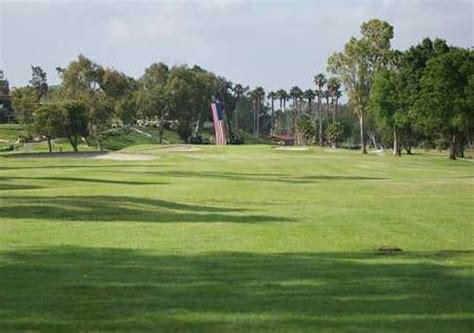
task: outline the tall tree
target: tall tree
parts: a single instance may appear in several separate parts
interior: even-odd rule
[[[308,103],[308,114],[310,117],[311,120],[312,110],[312,103],[316,96],[316,94],[313,89],[308,89],[304,91],[303,96],[306,99]]]
[[[67,98],[81,102],[85,107],[87,113],[89,130],[87,131],[97,141],[99,151],[102,148],[100,144],[100,137],[106,126],[97,126],[106,120],[109,121],[113,116],[113,108],[107,109],[110,112],[104,113],[106,109],[97,110],[99,100],[107,97],[104,93],[104,76],[106,71],[103,67],[82,55],[79,55],[77,60],[73,61],[64,69],[57,69],[61,78],[64,91]],[[105,100],[99,103],[105,104]]]
[[[274,127],[275,115],[274,102],[275,100],[278,96],[276,92],[272,91],[270,91],[267,95],[268,99],[270,100],[271,106],[271,124],[270,135],[272,136],[274,133]]]
[[[254,109],[254,133],[256,137],[259,137],[260,133],[260,116],[262,108],[262,104],[264,100],[265,96],[265,92],[263,88],[259,86],[254,89],[251,93]]]
[[[375,19],[361,24],[361,38],[357,39],[353,37],[346,44],[342,52],[332,54],[328,61],[328,71],[337,76],[343,83],[349,99],[349,102],[359,119],[360,137],[363,154],[367,154],[367,145],[365,128],[370,94],[372,89],[373,79],[378,72],[385,67],[390,57],[391,40],[393,37],[393,27],[385,21]]]
[[[338,101],[339,98],[341,94],[340,90],[341,86],[339,79],[335,77],[333,77],[328,80],[327,86],[328,86],[327,92],[328,90],[328,96],[332,97],[331,98],[332,103],[332,120],[335,121],[337,113]]]
[[[56,137],[60,137],[64,135],[64,126],[65,122],[64,115],[64,110],[56,103],[46,103],[35,111],[33,120],[33,124],[32,128],[34,133],[37,135],[46,137],[48,145],[49,152],[52,153],[52,139]]]
[[[321,73],[318,74],[314,76],[314,82],[317,88],[318,94],[317,93],[318,101],[318,137],[319,145],[322,146],[323,144],[322,120],[322,107],[323,89],[327,81],[325,75]]]
[[[298,111],[299,103],[299,102],[303,95],[303,91],[297,86],[293,86],[289,91],[289,95],[292,99],[293,103],[293,116],[294,114],[293,123],[293,133],[297,136],[298,129],[297,126],[297,121],[299,114],[299,109]]]
[[[474,51],[465,49],[453,49],[448,52],[429,60],[421,80],[421,89],[419,97],[416,103],[416,108],[419,114],[417,120],[420,126],[426,131],[439,133],[442,137],[450,142],[450,159],[454,159],[460,155],[459,144],[463,134],[471,127],[474,121],[474,107],[472,95],[471,95],[474,76]]]
[[[244,95],[245,91],[243,86],[241,85],[243,84],[235,84],[233,88],[234,94],[235,100],[236,98],[236,103],[238,104]],[[237,104],[236,107],[234,117],[234,122],[235,130],[237,131],[239,130],[238,121],[239,114],[237,112]]]
[[[46,74],[43,69],[39,66],[31,66],[32,72],[32,77],[30,81],[30,84],[36,92],[38,100],[39,103],[45,95],[48,91],[47,75]]]
[[[370,98],[370,110],[374,116],[373,118],[383,127],[387,127],[391,129],[393,133],[393,154],[397,156],[401,156],[401,130],[404,124],[407,113],[407,111],[404,107],[404,97],[401,93],[401,82],[399,72],[392,70],[383,70],[375,76],[373,87]]]

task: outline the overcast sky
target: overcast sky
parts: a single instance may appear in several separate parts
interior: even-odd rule
[[[31,75],[30,64],[40,65],[46,70],[50,83],[58,83],[55,68],[65,66],[81,53],[101,64],[111,66],[137,79],[149,64],[160,61],[169,64],[197,64],[231,80],[252,86],[262,85],[265,89],[289,88],[295,84],[303,88],[312,87],[313,73],[325,71],[327,58],[333,52],[339,50],[351,36],[357,36],[361,22],[373,18],[382,18],[395,27],[394,47],[404,49],[426,37],[439,37],[447,40],[449,44],[465,47],[473,46],[474,22],[474,0],[404,0],[276,1],[181,1],[177,2],[149,1],[39,1],[21,2],[0,0],[0,65],[13,86],[26,85]]]

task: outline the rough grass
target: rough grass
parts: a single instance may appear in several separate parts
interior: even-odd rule
[[[30,159],[0,156],[0,331],[87,331],[94,330],[223,332],[227,331],[312,332],[472,332],[474,323],[472,291],[474,287],[473,196],[474,163],[467,161],[450,161],[444,156],[360,156],[358,152],[311,149],[307,151],[279,151],[266,146],[201,147],[197,152],[169,152],[144,145],[126,151],[160,155],[156,161],[125,162],[73,159]],[[381,255],[374,250],[382,246],[401,247],[403,254]]]

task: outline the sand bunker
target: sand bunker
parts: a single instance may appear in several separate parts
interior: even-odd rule
[[[309,150],[309,147],[277,147],[273,149],[277,150],[281,150],[298,151],[304,151]]]
[[[201,149],[191,145],[181,145],[179,146],[173,146],[165,147],[158,149],[153,150],[153,152],[158,152],[162,151],[171,152],[185,152],[200,151]]]

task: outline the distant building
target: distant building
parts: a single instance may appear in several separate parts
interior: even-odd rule
[[[286,146],[291,146],[295,144],[295,140],[293,136],[289,135],[275,135],[271,137],[271,139],[272,141],[278,144]]]
[[[14,120],[14,112],[12,106],[12,101],[11,99],[8,80],[4,76],[4,72],[0,69],[0,123],[6,122],[10,122]]]

